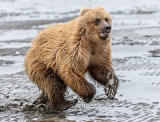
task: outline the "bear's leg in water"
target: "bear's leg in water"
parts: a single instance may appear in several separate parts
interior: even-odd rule
[[[43,76],[45,80],[43,83],[43,88],[44,92],[45,92],[43,97],[44,97],[51,102],[50,103],[50,104],[53,110],[56,111],[61,111],[66,110],[73,106],[77,103],[77,100],[69,101],[65,99],[66,86],[59,76],[50,68],[51,69],[49,69],[44,72],[44,76]],[[48,98],[46,98],[45,93],[47,94]]]

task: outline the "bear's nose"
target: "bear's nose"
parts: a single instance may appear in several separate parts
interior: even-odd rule
[[[111,30],[111,27],[108,25],[104,27],[107,33],[108,31],[108,34]]]

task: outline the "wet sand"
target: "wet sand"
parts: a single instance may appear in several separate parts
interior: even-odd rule
[[[120,80],[120,84],[117,95],[114,100],[109,100],[104,94],[103,87],[94,82],[86,76],[88,80],[96,86],[97,93],[91,103],[84,103],[78,96],[78,102],[75,106],[68,110],[60,113],[56,113],[48,114],[44,113],[35,107],[32,107],[25,109],[27,105],[31,105],[41,92],[28,78],[25,73],[23,67],[23,61],[25,54],[33,39],[40,30],[51,24],[66,22],[78,14],[78,12],[72,17],[67,17],[47,20],[43,19],[37,20],[30,20],[4,21],[0,22],[0,94],[0,121],[4,122],[19,121],[32,121],[36,122],[53,121],[57,122],[62,121],[62,122],[79,121],[118,121],[137,122],[146,121],[151,122],[156,121],[160,121],[160,98],[159,96],[160,84],[160,20],[157,19],[157,14],[160,10],[152,10],[149,12],[145,10],[134,12],[128,14],[123,11],[110,12],[113,18],[113,34],[112,47],[113,65]],[[67,98],[72,99],[77,98],[77,97],[70,89]],[[156,21],[159,24],[155,25]],[[155,23],[150,24],[155,21]]]

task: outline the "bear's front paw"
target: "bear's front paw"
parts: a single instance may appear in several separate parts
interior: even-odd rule
[[[88,103],[92,102],[93,97],[84,97],[86,98],[82,98],[84,102]]]
[[[86,89],[87,87],[86,92],[82,97],[83,101],[87,103],[91,102],[96,92],[96,89],[95,88],[91,83],[88,87],[86,84]]]
[[[106,85],[104,91],[105,89],[105,94],[107,95],[109,99],[113,99],[115,97],[117,90],[119,81],[117,77],[114,73],[110,72],[107,74],[107,79],[108,81]]]

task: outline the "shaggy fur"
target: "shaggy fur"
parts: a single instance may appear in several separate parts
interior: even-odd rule
[[[112,91],[115,96],[117,90],[118,84],[118,80],[116,76],[112,67],[111,58],[111,32],[108,38],[104,39],[100,38],[99,33],[99,25],[95,24],[95,19],[100,17],[100,20],[108,19],[108,23],[111,27],[111,17],[102,7],[98,7],[93,9],[89,8],[82,9],[80,16],[64,24],[59,24],[51,26],[41,31],[38,35],[34,40],[31,46],[26,55],[24,63],[25,69],[29,77],[33,82],[37,84],[39,88],[43,90],[47,95],[53,109],[58,110],[62,110],[67,109],[72,106],[65,106],[69,103],[74,104],[70,101],[65,100],[65,96],[66,86],[70,87],[75,93],[82,97],[85,102],[90,102],[94,96],[96,92],[95,87],[85,79],[84,74],[88,71],[89,73],[96,81],[105,86]],[[108,82],[111,78],[113,79],[112,83]],[[43,98],[45,98],[42,93]]]

